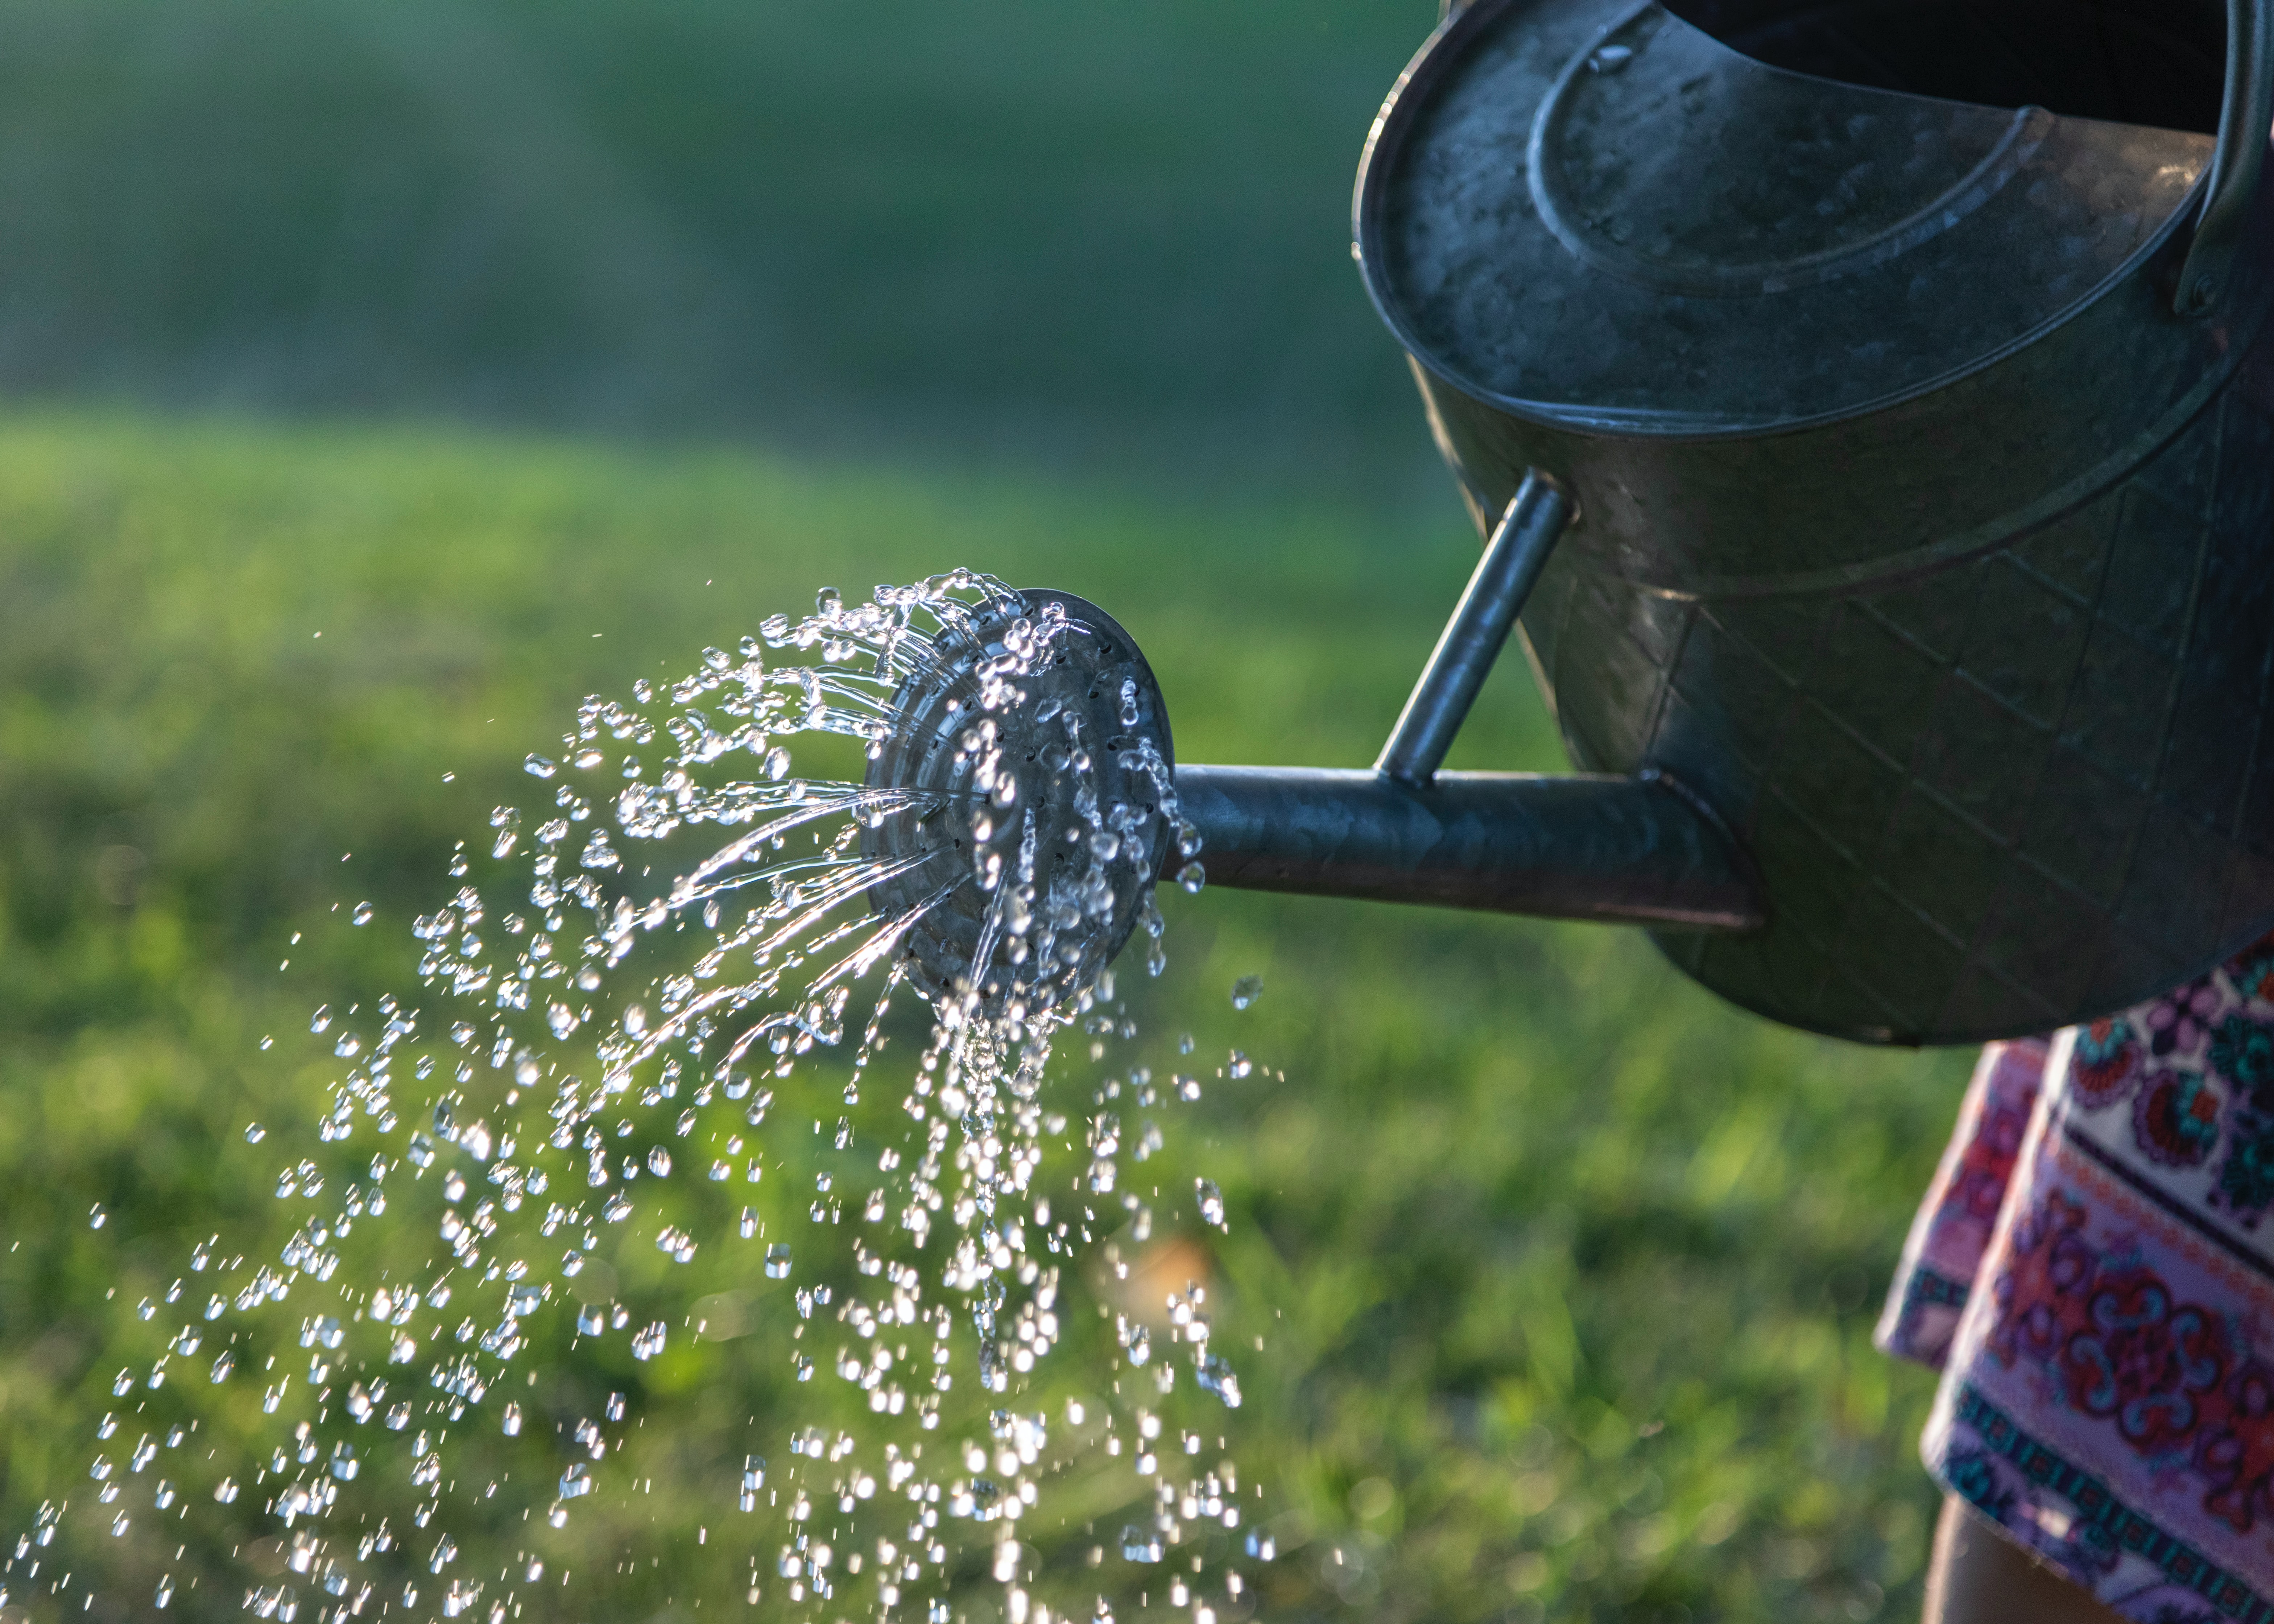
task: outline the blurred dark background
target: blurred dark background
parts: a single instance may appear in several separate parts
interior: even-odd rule
[[[1136,7],[1035,0],[874,0],[858,6],[693,0],[326,4],[265,0],[26,0],[0,9],[0,387],[11,393],[296,414],[421,414],[637,435],[757,440],[803,451],[1050,463],[1149,481],[1261,483],[1380,503],[1442,495],[1400,356],[1371,312],[1347,252],[1349,188],[1374,110],[1435,19],[1430,0],[1163,0]]]

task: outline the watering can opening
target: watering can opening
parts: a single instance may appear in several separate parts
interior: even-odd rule
[[[2226,39],[2225,9],[2217,0],[1668,0],[1667,11],[1736,51],[1766,65],[1843,84],[2005,109],[2036,104],[2059,116],[2215,135],[2219,124]]]

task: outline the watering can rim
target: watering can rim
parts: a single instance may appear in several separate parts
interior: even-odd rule
[[[1464,373],[1417,330],[1385,269],[1383,202],[1406,135],[1466,56],[1463,48],[1535,0],[1456,0],[1453,8],[1401,71],[1373,122],[1360,158],[1352,204],[1352,255],[1376,312],[1416,365],[1445,385],[1497,410],[1559,428],[1675,440],[1751,440],[1854,420],[1934,393],[2012,358],[2126,284],[2158,258],[2179,258],[2165,312],[2181,318],[2210,316],[2221,308],[2236,281],[2226,274],[2244,230],[2274,132],[2274,0],[2227,0],[2228,41],[2220,129],[2183,195],[2121,259],[2027,327],[1927,376],[1818,410],[1734,420],[1729,413],[1540,400],[1505,392]],[[1556,73],[1553,102],[1597,44],[1651,13],[1758,76],[1916,104],[1998,112],[1977,104],[1852,86],[1758,63],[1649,0],[1619,9]],[[2156,132],[2156,127],[2054,116],[2026,106],[2010,110],[2014,132],[2031,116],[2050,124]],[[1540,160],[1536,138],[1530,156],[1535,184]]]

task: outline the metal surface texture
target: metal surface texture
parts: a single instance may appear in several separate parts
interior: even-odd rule
[[[1560,542],[1522,613],[1521,632],[1576,766],[1588,773],[1665,772],[1705,799],[1758,866],[1769,922],[1751,934],[1664,936],[1664,950],[1705,985],[1780,1021],[1865,1041],[1939,1043],[2041,1031],[2174,986],[2274,922],[2274,213],[2263,164],[2246,197],[2241,178],[2267,139],[2263,0],[2236,0],[2232,30],[2257,51],[2224,73],[2194,5],[2098,4],[2127,28],[2121,50],[2082,51],[2056,28],[2007,79],[2050,111],[1939,101],[1980,61],[1934,48],[1960,13],[1983,13],[2009,48],[2045,7],[1677,0],[1688,16],[1607,0],[1477,0],[1442,26],[1377,121],[1359,185],[1357,240],[1372,295],[1410,352],[1435,436],[1483,529],[1535,469],[1569,490],[1585,518]],[[2234,252],[2205,312],[2173,312],[2189,247],[2225,233]],[[2224,106],[2223,137],[2123,123],[2141,108],[2187,120]],[[1808,75],[1853,59],[1883,77],[1861,86]]]
[[[1400,781],[1425,785],[1434,777],[1505,643],[1506,638],[1570,518],[1570,502],[1553,482],[1534,475],[1527,477],[1512,498],[1377,761],[1375,771]]]
[[[986,1011],[1045,1009],[1092,979],[1126,943],[1170,845],[1169,828],[1142,746],[1173,769],[1173,741],[1155,677],[1134,642],[1103,610],[1070,593],[1032,589],[992,597],[941,630],[933,658],[907,679],[894,696],[895,726],[867,771],[868,786],[929,792],[930,803],[889,813],[861,831],[864,855],[930,857],[870,891],[872,912],[891,920],[930,904],[899,949],[920,992],[934,998],[975,979]],[[1045,652],[1016,682],[1025,700],[991,713],[980,703],[986,665],[1006,656],[1006,637],[1039,632]],[[1016,781],[1009,797],[979,780],[982,726],[1002,729],[1003,775]],[[1130,807],[1141,819],[1103,863],[1088,843],[1106,811]],[[1022,886],[1022,866],[1031,863],[1030,891],[1017,906],[1035,920],[1015,957],[1000,906]],[[985,887],[972,881],[995,858],[998,876]],[[1096,896],[1092,876],[1102,876],[1111,896]]]
[[[1761,900],[1742,854],[1701,802],[1663,778],[1541,776],[1494,773],[1440,773],[1426,786],[1363,771],[1184,765],[1175,777],[1181,813],[1200,830],[1209,884],[1313,895],[1425,904],[1561,918],[1653,924],[1690,930],[1748,930],[1762,923]]]

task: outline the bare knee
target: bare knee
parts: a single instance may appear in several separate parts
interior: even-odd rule
[[[2110,1624],[2120,1616],[1992,1528],[1954,1497],[1946,1497],[1938,1522],[1928,1575],[1923,1624]]]

